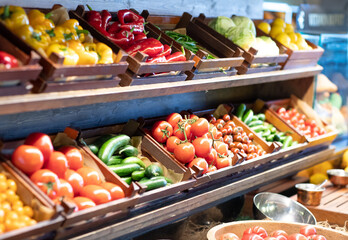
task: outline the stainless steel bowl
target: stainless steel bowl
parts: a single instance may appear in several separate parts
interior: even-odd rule
[[[331,169],[326,171],[329,177],[329,179],[333,184],[339,186],[343,186],[341,187],[348,185],[348,172],[347,172],[342,169]]]
[[[278,221],[282,221],[302,223],[311,224],[316,225],[316,219],[312,213],[305,207],[301,204],[289,198],[279,194],[266,192],[258,194],[254,196],[253,203],[254,203],[253,208],[254,217],[259,220],[267,218]]]

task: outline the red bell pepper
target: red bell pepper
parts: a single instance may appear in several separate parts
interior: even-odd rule
[[[0,66],[3,65],[5,69],[9,69],[11,68],[18,67],[18,62],[16,58],[12,55],[7,53],[8,52],[0,51]]]
[[[141,33],[137,34],[134,34],[134,39],[135,41],[143,39],[146,39],[147,37],[145,33]]]
[[[169,45],[166,44],[165,43],[163,52],[157,55],[158,56],[164,56],[165,57],[171,54],[172,49],[171,48]]]
[[[115,33],[119,31],[121,29],[120,26],[121,25],[119,21],[116,21],[114,22],[110,25],[108,26],[107,31],[110,33]]]
[[[153,38],[147,38],[149,39],[144,39],[136,41],[127,49],[126,50],[127,53],[132,56],[135,56],[138,51],[148,55],[150,57],[156,57],[159,53],[163,52],[164,48],[163,44],[158,40]]]
[[[98,11],[94,11],[87,3],[87,6],[89,10],[90,11],[86,13],[86,18],[89,23],[93,26],[97,28],[101,28],[102,24],[102,19],[101,15]]]
[[[185,55],[181,52],[176,52],[168,56],[166,56],[167,62],[185,61],[186,61],[186,59]]]
[[[128,30],[132,31],[134,34],[140,34],[144,32],[144,27],[143,23],[139,23],[139,24],[137,23],[133,24],[135,23],[131,23],[127,24],[122,24],[119,26],[121,29]]]
[[[145,21],[143,17],[137,14],[132,11],[127,9],[122,9],[124,10],[119,10],[117,14],[118,18],[118,19],[122,25],[129,23],[144,23]]]
[[[166,56],[157,56],[153,58],[148,58],[146,61],[146,62],[151,63],[168,62],[167,61],[165,57]]]
[[[102,10],[101,15],[101,20],[102,22],[101,27],[105,29],[106,29],[106,28],[112,17],[110,13],[106,10]]]
[[[110,36],[114,39],[113,42],[117,44],[121,47],[123,48],[127,48],[134,40],[134,34],[132,32],[125,30],[114,33],[111,33]]]

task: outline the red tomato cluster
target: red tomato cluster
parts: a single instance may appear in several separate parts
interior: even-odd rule
[[[125,195],[121,187],[115,184],[107,182],[102,182],[99,172],[94,169],[83,165],[83,158],[81,152],[76,148],[72,146],[63,146],[58,151],[54,151],[52,141],[48,135],[41,133],[32,133],[26,139],[24,145],[17,147],[12,155],[12,161],[15,166],[25,173],[30,176],[31,181],[35,184],[51,199],[56,203],[60,204],[63,198],[68,201],[76,204],[75,211],[84,209],[124,197]]]
[[[305,226],[301,227],[299,233],[291,234],[293,235],[288,235],[285,231],[281,230],[277,230],[272,232],[269,234],[267,232],[263,227],[257,226],[252,227],[245,230],[241,239],[235,234],[233,233],[226,233],[221,236],[220,240],[326,240],[326,238],[322,235],[318,235],[314,226],[306,225],[308,226]]]
[[[278,115],[282,118],[289,124],[293,126],[303,135],[304,135],[309,138],[313,138],[322,135],[326,133],[325,129],[318,127],[315,121],[315,120],[308,119],[305,115],[300,113],[294,108],[287,110],[283,107],[282,107],[277,110]]]
[[[173,113],[168,115],[165,121],[159,121],[154,124],[151,130],[151,134],[154,139],[160,143],[162,143],[169,152],[173,153],[177,160],[191,167],[195,165],[204,169],[203,173],[214,171],[221,168],[227,167],[232,165],[232,159],[234,155],[238,153],[247,154],[247,159],[253,159],[266,153],[260,146],[254,145],[252,141],[254,135],[250,134],[249,137],[240,126],[236,126],[228,114],[225,114],[222,119],[215,119],[212,115],[205,118],[200,118],[195,115],[191,115],[183,117],[178,113]]]

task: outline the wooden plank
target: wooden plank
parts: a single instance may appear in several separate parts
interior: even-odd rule
[[[276,82],[299,78],[311,77],[321,72],[322,68],[321,65],[309,68],[278,71],[238,76],[232,76],[209,79],[190,81],[144,85],[145,86],[132,86],[120,88],[117,87],[105,89],[85,90],[61,92],[49,93],[42,93],[38,95],[23,95],[4,97],[0,97],[0,115],[11,114],[52,109],[86,105],[92,104],[144,98],[169,95],[183,93],[194,92],[251,85],[258,84]]]

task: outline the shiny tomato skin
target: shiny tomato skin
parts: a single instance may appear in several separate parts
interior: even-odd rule
[[[228,145],[226,143],[219,141],[215,141],[214,144],[214,148],[216,149],[217,153],[224,156],[228,156]]]
[[[58,150],[64,154],[68,162],[68,165],[69,169],[76,170],[82,167],[83,167],[83,158],[81,152],[76,148],[72,146],[63,146]]]
[[[78,196],[80,192],[84,185],[84,181],[81,175],[76,172],[76,171],[69,169],[65,172],[65,174],[64,179],[68,182],[69,182],[73,189],[75,197],[76,196]]]
[[[277,238],[273,237],[268,237],[264,238],[264,240],[277,240]]]
[[[214,166],[216,165],[216,161],[218,157],[217,151],[213,148],[212,148],[210,152],[205,158],[209,165],[214,165]]]
[[[203,118],[198,118],[191,126],[191,133],[195,136],[200,137],[202,136],[209,131],[209,123],[207,119]]]
[[[229,114],[225,114],[223,117],[223,119],[226,123],[227,122],[231,120],[231,118]]]
[[[36,185],[47,195],[52,199],[53,199],[57,198],[60,186],[60,184],[58,176],[53,172],[47,169],[41,169],[33,173],[30,177],[31,181]]]
[[[178,113],[172,113],[168,115],[166,119],[167,122],[174,128],[177,124],[179,122],[183,120],[182,116]]]
[[[288,238],[286,236],[280,235],[276,237],[275,236],[276,240],[288,240]]]
[[[77,197],[73,198],[73,201],[76,205],[78,211],[92,207],[96,206],[96,204],[90,199],[86,197]]]
[[[173,135],[173,129],[172,125],[165,121],[157,121],[153,126],[151,130],[151,134],[154,139],[160,143],[165,143],[169,137]]]
[[[310,225],[307,225],[300,228],[300,234],[304,235],[305,236],[316,235],[316,228],[314,226]]]
[[[179,144],[174,150],[174,155],[176,159],[182,163],[187,163],[191,162],[194,158],[195,154],[195,149],[192,143],[187,142],[185,143]]]
[[[98,205],[101,204],[109,202],[112,200],[111,193],[110,195],[109,191],[100,186],[96,185],[88,185],[83,187],[80,194],[82,197],[86,197],[91,199],[92,201]]]
[[[312,235],[308,237],[308,240],[327,240],[325,236],[321,235]]]
[[[199,157],[205,158],[210,152],[212,148],[212,140],[207,138],[202,137],[198,137],[192,141],[193,146],[194,145],[195,150],[195,154],[198,158]]]
[[[110,194],[113,201],[114,200],[120,199],[125,197],[125,194],[121,187],[117,185],[110,182],[103,182],[100,186],[107,190]]]
[[[68,168],[68,162],[64,154],[60,152],[56,151],[53,151],[46,166],[46,168],[52,171],[57,174],[59,178],[64,178],[65,173]]]
[[[226,233],[222,235],[220,239],[221,240],[239,240],[239,238],[236,234],[232,233]]]
[[[216,161],[216,165],[217,169],[226,168],[224,167],[232,166],[232,159],[228,157],[224,157],[222,158],[218,157]]]
[[[180,144],[180,140],[179,138],[175,136],[170,136],[172,137],[169,137],[166,143],[167,150],[172,153],[173,153],[175,148],[176,148],[176,146]]]
[[[32,133],[28,136],[27,137],[24,143],[26,145],[31,145],[37,147],[42,152],[44,159],[45,164],[49,159],[50,155],[53,151],[54,150],[52,142],[50,138],[47,134],[36,132],[34,133]]]
[[[254,226],[254,227],[249,228],[244,231],[243,235],[245,234],[249,234],[253,233],[258,235],[262,237],[263,238],[267,237],[268,235],[266,231],[263,227],[258,226]]]
[[[260,236],[256,234],[252,233],[248,234],[243,234],[243,236],[241,240],[262,240],[264,239]]]
[[[277,230],[272,232],[271,232],[270,236],[274,237],[283,236],[287,238],[288,236],[288,234],[283,230]]]
[[[64,179],[59,179],[60,185],[60,187],[58,193],[58,197],[63,197],[74,198],[74,192],[72,187],[71,184]]]
[[[42,168],[44,163],[44,159],[43,155],[39,149],[37,147],[28,145],[20,145],[20,146],[16,148],[12,155],[11,159],[13,164],[18,168],[25,173],[29,175],[33,173]]]
[[[173,135],[174,135],[179,138],[179,139],[183,141],[186,140],[185,136],[186,134],[187,139],[190,139],[191,137],[191,125],[187,123],[181,122],[180,122],[175,126],[173,131],[174,131]]]
[[[95,169],[88,167],[83,167],[79,169],[76,172],[82,177],[84,182],[84,186],[92,184],[94,185],[98,185],[102,182],[99,173]]]
[[[208,168],[207,173],[217,171],[217,169],[215,165],[210,165]]]
[[[299,233],[294,233],[296,234],[289,235],[288,240],[308,240],[307,237]]]
[[[203,169],[203,172],[201,173],[205,174],[208,170],[208,166],[209,168],[207,161],[203,158],[197,158],[193,159],[189,164],[188,167],[192,168],[194,164],[195,165]]]

